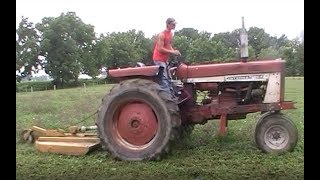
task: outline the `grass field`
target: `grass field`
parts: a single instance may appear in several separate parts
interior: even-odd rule
[[[39,153],[32,144],[24,144],[19,141],[19,134],[23,129],[36,125],[46,128],[61,128],[70,126],[92,115],[98,108],[103,97],[110,89],[112,85],[101,85],[83,88],[21,93],[16,93],[16,179],[89,179],[159,179],[253,179],[304,179],[304,79],[288,79],[286,81],[286,93],[285,100],[293,100],[297,109],[282,111],[291,118],[298,128],[299,136],[298,144],[293,152],[280,155],[266,154],[257,149],[254,139],[254,132],[256,120],[261,114],[257,113],[248,115],[247,119],[229,122],[227,136],[223,138],[216,136],[219,121],[210,121],[204,125],[197,125],[190,138],[173,145],[171,153],[158,162],[151,161],[145,162],[126,162],[113,160],[108,154],[99,149],[81,157]],[[93,125],[96,116],[92,116],[79,125]]]

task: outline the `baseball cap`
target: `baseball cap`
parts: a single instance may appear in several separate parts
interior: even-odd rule
[[[166,20],[166,24],[173,23],[177,24],[175,23],[177,23],[174,18],[169,18]]]

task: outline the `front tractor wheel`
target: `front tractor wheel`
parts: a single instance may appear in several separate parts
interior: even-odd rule
[[[140,79],[134,79],[125,81],[115,86],[105,97],[99,110],[97,121],[98,131],[101,142],[103,148],[108,150],[113,157],[123,160],[129,160],[131,161],[160,159],[161,155],[169,151],[169,141],[175,139],[176,130],[180,125],[181,122],[178,107],[171,98],[170,94],[161,89],[159,85],[151,81]]]
[[[260,149],[264,152],[269,153],[281,153],[289,151],[293,151],[297,143],[298,138],[298,134],[297,129],[294,123],[290,119],[279,113],[275,113],[273,114],[269,114],[261,118],[257,123],[255,133],[255,140],[258,147]]]

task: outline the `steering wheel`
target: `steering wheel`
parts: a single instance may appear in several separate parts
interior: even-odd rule
[[[173,59],[170,60],[168,66],[169,67],[178,67],[179,66],[182,61],[183,63],[183,59],[181,55],[173,55]]]

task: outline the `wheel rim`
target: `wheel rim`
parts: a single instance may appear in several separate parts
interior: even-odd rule
[[[289,134],[287,130],[281,126],[275,125],[277,126],[272,126],[268,128],[264,136],[264,140],[265,140],[267,146],[273,149],[283,149],[288,143],[289,138]]]
[[[143,149],[150,145],[156,134],[158,129],[158,122],[156,116],[153,111],[151,107],[147,104],[142,102],[130,102],[118,107],[117,114],[119,115],[114,116],[113,120],[113,124],[112,133],[114,138],[117,143],[132,149],[137,149],[135,150]]]

